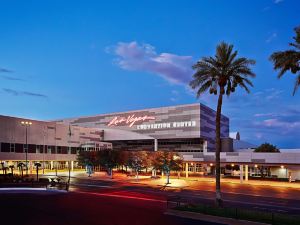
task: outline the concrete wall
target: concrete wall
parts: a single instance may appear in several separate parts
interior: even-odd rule
[[[28,144],[42,145],[63,146],[78,147],[82,144],[88,142],[101,142],[103,139],[103,131],[100,129],[94,129],[82,127],[75,127],[71,126],[71,138],[69,135],[69,125],[65,124],[60,124],[53,122],[48,122],[11,117],[4,116],[0,116],[0,142],[5,143],[14,143],[25,144],[25,127],[21,125],[21,121],[29,121],[33,124],[28,128]]]
[[[28,153],[28,161],[43,161],[41,160],[49,161],[76,161],[77,159],[77,155],[75,154],[50,154],[32,153]],[[0,160],[7,161],[25,161],[25,153],[12,153],[0,152]]]
[[[300,166],[300,152],[276,153],[265,153],[243,152],[221,152],[221,162],[224,163],[258,164],[263,165],[289,165]],[[209,152],[207,153],[183,153],[181,154],[186,161],[213,162],[215,161],[215,153]]]

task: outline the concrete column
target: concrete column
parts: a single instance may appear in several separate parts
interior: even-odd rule
[[[243,165],[240,165],[240,183],[243,183]]]
[[[163,178],[164,174],[163,169],[161,172],[161,175]]]
[[[157,151],[158,149],[158,143],[157,139],[154,139],[154,151]]]
[[[185,168],[186,178],[188,178],[188,162],[186,162]]]
[[[75,170],[74,169],[74,161],[71,161],[71,171]]]
[[[53,161],[50,161],[50,168],[52,171],[53,167]]]
[[[194,163],[194,173],[196,173],[196,163]]]
[[[203,144],[203,152],[206,153],[207,153],[207,141],[204,141]]]
[[[248,165],[245,165],[245,181],[248,181]]]
[[[30,174],[32,174],[33,173],[33,169],[34,163],[31,161],[29,161]]]

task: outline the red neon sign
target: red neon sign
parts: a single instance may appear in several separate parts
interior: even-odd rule
[[[130,127],[131,127],[137,122],[142,122],[150,120],[155,120],[155,117],[146,115],[144,116],[136,116],[133,114],[127,117],[117,116],[112,119],[108,124],[108,126],[118,126],[126,124],[127,125]]]

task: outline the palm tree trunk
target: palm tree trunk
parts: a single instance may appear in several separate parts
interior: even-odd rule
[[[37,181],[38,183],[38,177],[39,173],[38,175],[39,171],[38,167],[37,165],[36,170]]]
[[[216,149],[215,153],[216,165],[216,202],[217,206],[222,206],[221,189],[220,175],[221,175],[220,161],[221,143],[221,131],[220,133],[221,125],[221,117],[222,103],[223,97],[222,93],[224,93],[223,90],[220,90],[220,95],[219,93],[218,101],[216,117]]]

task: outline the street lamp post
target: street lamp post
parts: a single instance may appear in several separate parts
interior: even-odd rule
[[[21,125],[25,127],[25,143],[26,149],[25,153],[26,161],[26,175],[28,175],[28,127],[32,125],[32,122],[26,121],[21,121]]]

